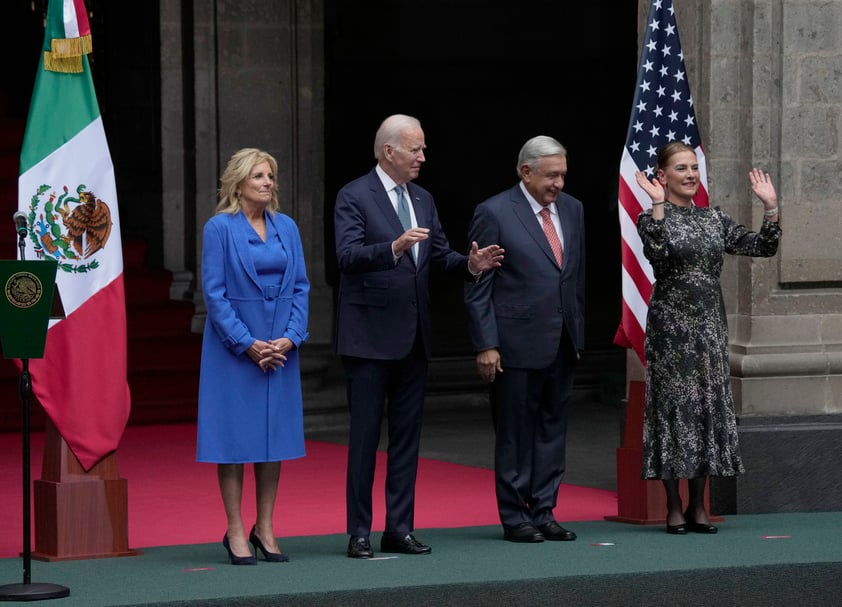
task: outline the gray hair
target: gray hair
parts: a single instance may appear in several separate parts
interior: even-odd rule
[[[522,177],[521,168],[524,165],[528,165],[531,169],[535,170],[540,159],[544,157],[557,155],[566,156],[567,152],[563,145],[553,138],[548,136],[539,135],[528,140],[521,149],[518,156],[518,161],[516,169],[518,177]]]
[[[382,122],[375,135],[374,148],[374,153],[375,159],[380,160],[383,153],[383,149],[386,144],[390,144],[394,147],[398,147],[400,142],[400,136],[403,131],[410,129],[421,128],[420,121],[414,117],[402,114],[396,114],[388,117]]]

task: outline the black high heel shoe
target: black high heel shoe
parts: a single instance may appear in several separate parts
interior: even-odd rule
[[[258,549],[263,555],[264,559],[268,562],[288,562],[290,557],[282,552],[278,553],[270,552],[266,549],[261,540],[257,536],[255,532],[255,527],[253,527],[249,535],[249,540],[254,547],[256,552]]]
[[[694,518],[689,515],[689,512],[685,512],[685,519],[687,522],[687,530],[695,533],[706,534],[716,534],[718,530],[717,527],[709,523],[697,523]]]
[[[257,565],[257,560],[255,556],[251,555],[247,557],[241,557],[234,555],[230,547],[230,545],[226,532],[222,542],[228,553],[229,563],[233,565]]]
[[[688,532],[687,523],[681,523],[677,525],[672,525],[666,524],[666,531],[668,534],[681,535],[686,535]]]

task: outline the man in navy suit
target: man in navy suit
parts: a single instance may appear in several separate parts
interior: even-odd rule
[[[580,201],[562,192],[567,171],[566,149],[552,137],[540,136],[529,139],[520,151],[517,169],[521,182],[477,206],[469,230],[469,238],[480,244],[496,242],[506,250],[506,263],[465,287],[465,300],[479,375],[490,384],[490,398],[495,428],[495,481],[498,509],[506,540],[515,542],[574,541],[577,535],[558,524],[553,514],[565,468],[566,431],[573,389],[573,368],[583,347],[583,316],[585,276],[583,207]]]
[[[338,192],[334,215],[338,266],[341,274],[336,329],[336,347],[345,368],[350,419],[346,506],[349,558],[371,558],[372,494],[376,454],[384,408],[388,418],[388,441],[386,483],[386,521],[380,551],[408,554],[428,554],[432,550],[414,537],[414,505],[417,465],[431,332],[428,287],[431,266],[463,275],[468,280],[475,280],[484,271],[499,267],[504,253],[495,243],[480,249],[473,242],[468,257],[450,249],[431,194],[413,183],[424,161],[425,137],[418,119],[404,115],[392,115],[383,122],[375,135],[374,154],[378,164],[367,174],[347,184]]]

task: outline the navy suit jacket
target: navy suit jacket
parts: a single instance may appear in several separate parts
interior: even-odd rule
[[[562,331],[565,325],[577,352],[584,348],[585,243],[583,207],[580,201],[562,192],[556,201],[563,237],[563,268],[559,268],[546,237],[520,186],[516,185],[511,189],[494,196],[477,206],[469,230],[469,242],[475,240],[481,248],[495,242],[505,250],[505,260],[500,268],[484,273],[479,282],[465,286],[465,301],[473,345],[476,351],[494,348],[500,349],[503,368],[547,368],[558,354]]]
[[[429,238],[419,243],[417,263],[409,251],[403,254],[395,265],[391,245],[404,231],[388,195],[376,172],[373,168],[369,173],[347,184],[338,192],[334,215],[338,266],[341,274],[336,329],[336,348],[339,355],[385,360],[399,360],[408,355],[420,330],[426,357],[430,357],[431,322],[428,289],[431,264],[449,272],[462,272],[468,279],[467,257],[450,249],[448,241],[440,223],[432,194],[411,182],[407,184],[410,200],[413,206],[418,226],[430,228]]]

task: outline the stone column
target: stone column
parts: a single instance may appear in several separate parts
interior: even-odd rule
[[[732,382],[737,403],[742,449],[747,473],[732,480],[719,479],[712,488],[712,505],[722,512],[763,512],[829,510],[842,506],[842,300],[842,214],[837,203],[842,195],[839,130],[842,113],[842,1],[768,0],[699,0],[675,3],[707,159],[711,204],[720,206],[740,222],[758,230],[762,220],[762,206],[751,192],[747,174],[754,165],[771,174],[777,187],[783,237],[778,255],[772,259],[728,258],[721,277],[730,326]]]
[[[201,292],[202,227],[214,212],[220,175],[231,153],[245,146],[268,150],[279,162],[278,183],[282,210],[296,221],[301,233],[311,286],[308,355],[302,362],[305,376],[318,375],[332,355],[333,315],[332,289],[326,284],[324,256],[324,102],[323,3],[318,0],[283,0],[253,3],[236,0],[198,0],[185,10],[175,0],[161,0],[162,56],[162,103],[165,257],[167,268],[191,281],[191,264],[196,270],[194,332],[203,331],[205,312]],[[185,241],[193,248],[184,253]],[[185,288],[179,283],[173,290],[180,291]]]
[[[183,68],[182,3],[174,0],[160,0],[161,54],[161,93],[162,187],[163,259],[165,267],[174,273],[169,295],[173,299],[182,299],[190,296],[193,278],[193,248],[196,241],[185,239],[185,220],[193,201],[189,199],[189,185],[193,183],[191,164],[186,161],[193,158],[193,151],[186,141],[184,125],[185,118],[184,105],[185,74]]]

